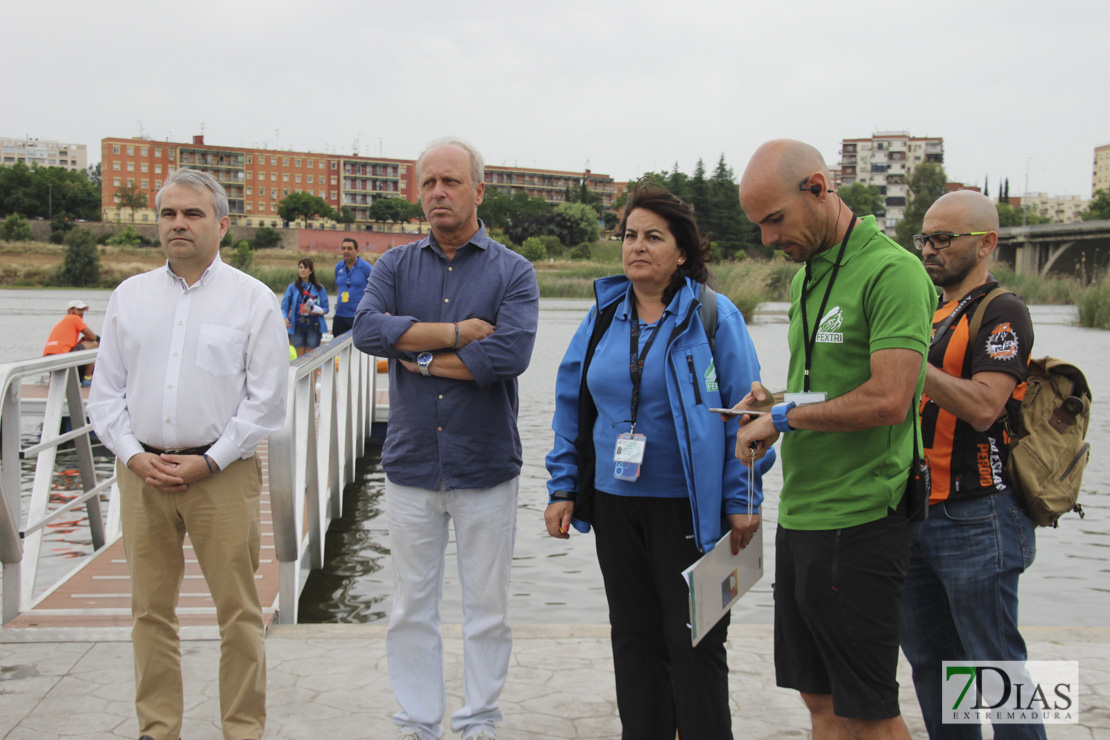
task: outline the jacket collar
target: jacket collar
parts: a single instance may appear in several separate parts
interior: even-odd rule
[[[623,299],[627,296],[631,283],[625,275],[621,274],[596,279],[594,284],[597,308],[599,312],[614,302]],[[680,322],[693,308],[700,292],[701,286],[690,278],[685,278],[685,284],[677,293],[666,309],[675,314]]]

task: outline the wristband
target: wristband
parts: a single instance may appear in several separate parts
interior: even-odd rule
[[[202,456],[209,470],[211,476],[215,476],[215,472],[213,469],[212,464],[208,456],[206,454]]]
[[[795,402],[791,401],[789,402],[780,403],[772,406],[772,421],[776,429],[781,433],[785,433],[795,431],[790,425],[787,419],[787,413],[796,406]]]
[[[454,344],[452,348],[456,350],[459,348],[461,339],[460,331],[459,322],[454,322],[455,340]]]

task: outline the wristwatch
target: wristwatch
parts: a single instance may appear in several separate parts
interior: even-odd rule
[[[789,425],[787,418],[788,411],[796,407],[794,400],[789,402],[784,402],[773,405],[771,413],[772,421],[775,427],[779,432],[784,433],[795,431],[795,429]]]
[[[421,352],[417,357],[417,364],[422,375],[426,377],[431,377],[430,368],[434,355],[430,352]]]

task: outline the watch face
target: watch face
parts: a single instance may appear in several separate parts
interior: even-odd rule
[[[433,356],[430,352],[424,352],[418,355],[417,360],[418,364],[425,365],[430,364]]]

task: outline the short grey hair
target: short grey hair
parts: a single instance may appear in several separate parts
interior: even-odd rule
[[[419,179],[423,161],[426,155],[434,149],[444,146],[455,146],[464,150],[469,154],[471,162],[471,174],[475,187],[479,184],[484,182],[484,161],[482,155],[470,144],[461,138],[453,137],[443,137],[430,143],[420,155],[416,163],[417,178]]]
[[[156,195],[155,202],[155,209],[159,214],[163,194],[171,185],[183,185],[195,190],[205,189],[212,193],[215,215],[217,221],[229,215],[229,206],[226,192],[221,184],[210,174],[200,170],[189,168],[179,168],[169,176]]]

